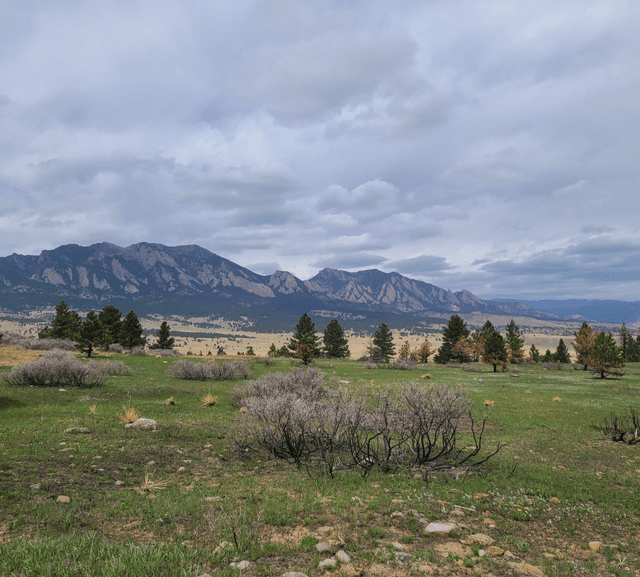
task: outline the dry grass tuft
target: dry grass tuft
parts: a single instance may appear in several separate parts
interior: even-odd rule
[[[166,488],[167,482],[162,480],[154,481],[151,474],[145,474],[144,480],[138,490],[141,492],[152,492],[160,490]]]
[[[96,410],[96,405],[91,405],[89,408],[90,415],[91,414],[95,414]]]
[[[556,402],[561,402],[561,398],[557,396],[553,398],[553,401]]]
[[[218,401],[218,397],[210,394],[208,394],[202,399],[202,403],[206,406],[212,406],[216,405]]]
[[[487,406],[491,407],[494,406],[495,402],[496,401],[490,400],[484,400],[484,405]]]
[[[176,404],[174,399],[173,397],[169,397],[166,401],[166,404],[169,405],[174,405]]]
[[[420,376],[421,379],[430,379],[431,377],[432,376],[428,373],[426,373]]]
[[[118,416],[121,423],[127,424],[132,423],[136,421],[140,418],[134,408],[130,408],[128,409],[123,406],[124,413]]]

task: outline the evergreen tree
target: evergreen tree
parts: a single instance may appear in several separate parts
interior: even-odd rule
[[[550,350],[548,348],[545,352],[545,354],[541,357],[540,361],[545,363],[549,363],[554,361],[554,357]]]
[[[170,336],[170,327],[166,321],[163,321],[159,329],[156,334],[157,340],[150,348],[153,349],[172,350],[175,343],[175,339]]]
[[[428,339],[426,339],[419,348],[415,350],[411,353],[411,359],[423,363],[427,363],[430,356],[435,352],[432,347]]]
[[[571,363],[571,360],[569,352],[563,340],[564,339],[560,339],[554,355],[555,361],[561,363]]]
[[[255,356],[255,354],[254,350],[252,346],[248,346],[247,348],[246,355],[249,356]]]
[[[621,351],[622,355],[625,360],[630,360],[630,356],[634,356],[635,341],[632,334],[627,328],[625,323],[623,323],[619,330],[618,337]]]
[[[329,357],[338,358],[350,357],[350,353],[348,345],[348,339],[345,337],[344,332],[337,319],[333,319],[327,326],[324,332],[323,342],[325,355]]]
[[[515,322],[512,318],[510,322],[506,327],[506,338],[509,355],[509,362],[513,364],[523,361],[524,351],[523,347],[524,343],[524,333]]]
[[[447,326],[443,328],[443,341],[434,360],[437,364],[447,364],[453,357],[452,349],[461,338],[467,338],[469,335],[469,331],[466,326],[466,324],[461,317],[457,315],[450,316]]]
[[[39,338],[51,338],[70,339],[74,341],[80,340],[80,331],[82,324],[82,320],[79,314],[69,308],[65,301],[56,306],[56,313],[52,322],[51,327],[47,327],[39,332]]]
[[[632,337],[628,345],[627,362],[640,362],[640,334],[635,339]]]
[[[309,364],[315,358],[319,356],[321,352],[318,344],[319,338],[316,334],[315,325],[306,312],[298,322],[294,333],[290,340],[288,347],[292,352],[293,356],[302,360],[303,364]]]
[[[274,343],[272,343],[268,351],[268,357],[277,357],[278,355],[278,351]]]
[[[494,328],[493,332],[488,332],[486,337],[483,338],[484,345],[483,358],[484,363],[493,365],[493,373],[497,372],[498,363],[505,368],[508,360],[508,353],[504,338]]]
[[[119,341],[119,335],[122,322],[122,312],[116,307],[110,304],[105,306],[98,314],[98,319],[100,323],[102,331],[101,340],[101,344],[104,350],[108,349],[110,345]]]
[[[572,345],[576,352],[578,363],[582,364],[585,371],[588,369],[595,345],[595,339],[597,332],[593,330],[585,320],[581,326],[580,330],[574,333],[575,340]]]
[[[590,358],[589,366],[593,372],[599,374],[603,379],[610,374],[619,375],[623,375],[625,365],[623,356],[620,349],[611,335],[607,333],[598,333],[594,340],[594,346],[593,353]]]
[[[385,323],[381,323],[373,338],[373,347],[372,351],[374,359],[388,363],[390,359],[395,353],[395,345],[393,342],[393,334]]]
[[[405,341],[401,346],[398,353],[398,357],[401,359],[409,359],[411,355],[410,345],[408,341]]]
[[[146,338],[142,337],[143,329],[139,320],[135,312],[132,310],[125,316],[120,329],[119,342],[124,348],[131,349],[137,346],[144,346],[146,342]]]
[[[530,348],[529,356],[532,362],[536,363],[540,361],[540,351],[536,348],[534,344],[532,344]]]
[[[99,344],[101,333],[101,329],[97,314],[92,309],[88,314],[80,329],[80,335],[79,342],[83,349],[87,354],[87,358],[91,358],[92,356],[94,346]]]

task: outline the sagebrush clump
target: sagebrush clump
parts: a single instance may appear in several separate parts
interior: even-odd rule
[[[72,351],[76,350],[77,346],[75,342],[69,339],[51,338],[36,339],[27,337],[14,333],[5,333],[3,338],[2,343],[6,345],[14,345],[27,350],[59,350]]]
[[[38,361],[21,365],[13,369],[4,379],[7,383],[17,386],[52,387],[65,388],[69,387],[88,388],[103,385],[106,380],[107,376],[97,364],[87,364],[77,359],[69,352],[57,350],[46,352]]]
[[[169,370],[169,374],[180,379],[204,381],[212,380],[219,381],[236,379],[241,378],[248,378],[251,374],[245,363],[241,361],[221,363],[209,362],[199,362],[183,360],[178,360]]]

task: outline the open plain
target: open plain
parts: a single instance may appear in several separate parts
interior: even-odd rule
[[[464,388],[476,415],[489,417],[482,450],[493,451],[503,442],[501,451],[481,467],[445,470],[424,478],[420,470],[402,468],[394,472],[373,471],[365,479],[355,471],[337,469],[332,479],[318,466],[297,468],[262,451],[245,453],[234,444],[234,425],[240,412],[229,404],[228,392],[248,381],[186,381],[170,375],[169,369],[178,359],[104,354],[96,362],[122,360],[133,372],[109,377],[103,386],[90,389],[24,388],[0,384],[0,574],[16,576],[97,576],[154,575],[192,577],[207,575],[280,576],[296,570],[312,577],[330,572],[336,575],[640,575],[640,446],[615,443],[592,427],[612,412],[639,405],[640,365],[627,365],[626,376],[602,380],[571,365],[555,371],[541,366],[519,366],[494,374],[488,365],[470,364],[458,369],[429,363],[404,371],[366,367],[363,362],[319,360],[314,365],[324,374],[326,387],[366,398],[416,382],[425,387],[434,383]],[[261,359],[245,359],[254,380],[267,373],[292,371],[295,363],[283,358],[268,366]],[[128,408],[157,421],[157,430],[126,429],[119,419]],[[0,370],[7,372],[18,354],[12,347],[0,346]],[[429,523],[452,523],[453,529],[440,535],[425,531]],[[217,396],[217,405],[204,406],[204,395]],[[319,566],[326,559],[333,559],[333,566]]]

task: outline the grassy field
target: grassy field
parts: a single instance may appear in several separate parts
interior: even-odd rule
[[[354,471],[338,471],[333,480],[312,469],[310,474],[259,453],[243,459],[231,448],[232,427],[236,411],[227,403],[227,392],[240,382],[189,382],[167,375],[173,359],[116,355],[109,360],[122,360],[133,369],[131,375],[111,376],[103,387],[81,390],[17,388],[0,381],[0,576],[188,576],[241,574],[230,562],[246,560],[251,563],[242,575],[279,576],[290,570],[314,576],[326,573],[318,564],[332,554],[316,552],[316,537],[351,556],[351,563],[339,563],[331,571],[336,575],[514,575],[513,563],[528,564],[517,571],[538,569],[547,575],[640,575],[640,447],[611,442],[590,427],[612,412],[640,406],[640,365],[628,365],[626,377],[602,380],[568,366],[561,371],[519,366],[509,373],[492,373],[489,365],[469,365],[462,369],[428,364],[409,371],[370,369],[356,361],[317,361],[329,385],[368,393],[412,381],[462,385],[479,415],[490,411],[490,429],[484,434],[488,449],[505,442],[503,450],[480,470],[432,476],[427,485],[416,470],[385,474],[375,471],[365,480]],[[159,423],[156,431],[127,430],[118,418],[128,408]],[[424,520],[455,522],[458,528],[451,537],[435,537],[424,533]],[[253,379],[267,372],[292,370],[289,360],[278,359],[274,366],[252,363]],[[0,371],[8,371],[14,354],[0,346]],[[471,542],[477,533],[491,536],[498,551]],[[201,400],[207,393],[218,397],[217,406],[204,406]],[[87,427],[90,434],[64,432],[71,427]],[[419,379],[428,371],[431,380]]]

